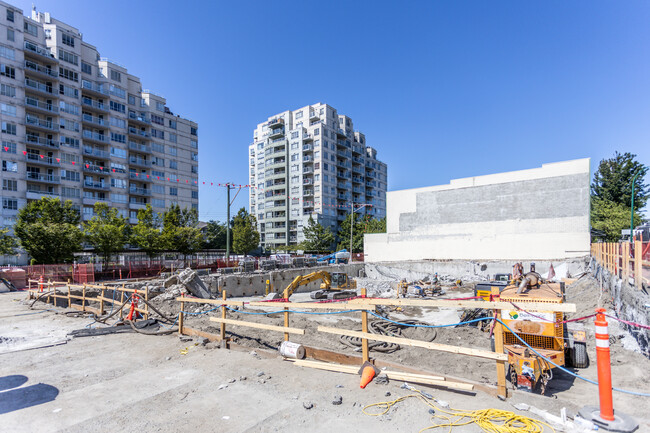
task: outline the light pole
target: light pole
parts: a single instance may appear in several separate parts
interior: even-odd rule
[[[352,255],[353,249],[352,251],[353,241],[353,231],[354,215],[356,211],[362,208],[368,206],[372,206],[369,204],[362,204],[356,205],[353,203],[351,204],[351,208],[350,239],[350,257],[349,262],[352,262]],[[358,206],[357,210],[354,206]]]
[[[632,182],[631,199],[631,211],[630,233],[629,242],[632,243],[633,234],[634,216],[634,191],[636,179],[641,172],[639,169],[633,178]]]

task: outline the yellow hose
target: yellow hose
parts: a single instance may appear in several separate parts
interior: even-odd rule
[[[420,433],[427,430],[444,427],[449,427],[449,432],[451,433],[454,427],[466,425],[474,423],[484,431],[490,433],[542,433],[545,425],[554,432],[553,427],[542,421],[515,414],[514,412],[497,409],[465,410],[452,408],[448,410],[435,406],[430,399],[424,396],[421,391],[415,389],[416,393],[405,396],[392,401],[374,403],[366,406],[362,409],[364,414],[371,416],[380,416],[385,414],[395,405],[410,398],[416,398],[424,403],[437,413],[431,416],[432,425],[421,429]],[[366,410],[375,407],[379,412],[371,413]],[[439,411],[445,414],[438,414]],[[437,420],[444,421],[441,423]]]

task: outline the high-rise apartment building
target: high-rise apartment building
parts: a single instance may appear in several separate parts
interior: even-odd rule
[[[0,104],[2,173],[2,226],[12,226],[17,212],[26,202],[48,196],[71,200],[86,221],[93,217],[93,204],[99,201],[108,203],[135,224],[138,210],[149,203],[157,211],[163,211],[173,203],[190,208],[198,208],[198,124],[173,114],[166,105],[164,98],[142,88],[139,78],[128,73],[125,67],[100,57],[98,50],[83,39],[78,29],[52,18],[49,13],[32,12],[30,17],[23,16],[22,10],[0,1]],[[133,46],[125,46],[124,50],[137,49]]]
[[[377,152],[374,148],[367,146],[364,134],[354,130],[351,118],[338,114],[336,109],[326,104],[319,103],[295,110],[280,113],[257,125],[254,134],[253,143],[249,146],[250,184],[256,186],[250,190],[249,211],[256,216],[261,237],[261,244],[266,249],[273,249],[285,245],[294,245],[304,240],[303,229],[310,216],[336,233],[339,225],[350,212],[353,204],[357,214],[368,215],[377,218],[384,218],[386,211],[387,165],[377,159]]]

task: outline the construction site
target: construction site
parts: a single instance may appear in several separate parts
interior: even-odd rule
[[[544,166],[538,169],[454,181],[449,185],[389,193],[387,234],[366,235],[366,261],[356,262],[343,254],[333,255],[332,263],[297,257],[287,264],[268,259],[253,267],[244,260],[226,267],[161,269],[157,276],[109,279],[86,283],[22,274],[22,279],[5,280],[8,292],[0,294],[0,412],[4,431],[110,431],[122,429],[145,431],[385,431],[412,432],[434,430],[459,432],[650,431],[650,318],[647,288],[650,271],[650,243],[640,238],[626,242],[589,244],[588,159]],[[500,202],[502,194],[510,196],[507,212],[454,213],[454,202],[471,210],[473,203]],[[525,203],[562,190],[558,213],[541,215]]]

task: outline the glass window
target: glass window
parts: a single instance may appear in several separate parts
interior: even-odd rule
[[[12,22],[14,22],[14,11],[8,8],[6,11],[6,17],[7,21]]]
[[[7,28],[7,40],[10,41],[15,41],[15,37],[14,30],[12,29]]]
[[[89,64],[82,61],[81,64],[81,69],[83,73],[87,74],[92,75],[92,66]]]
[[[5,96],[11,97],[15,97],[16,95],[16,88],[12,86],[5,84],[0,84],[0,95]]]
[[[112,69],[110,69],[110,78],[115,81],[120,82],[121,82],[121,73]]]
[[[75,45],[75,41],[74,37],[68,34],[64,33],[62,33],[62,43],[71,47],[74,47]]]
[[[169,190],[169,195],[176,196],[178,195],[178,189],[175,187],[170,187]]]
[[[25,20],[24,23],[24,31],[29,34],[33,36],[38,37],[38,27],[35,25]]]

